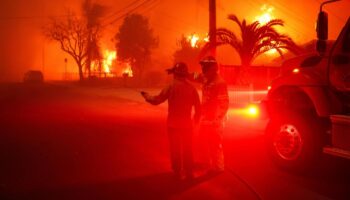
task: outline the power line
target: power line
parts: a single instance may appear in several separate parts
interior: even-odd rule
[[[107,18],[111,18],[116,15],[118,15],[126,11],[125,10],[125,9],[129,9],[128,8],[133,6],[133,5],[138,3],[138,2],[142,0],[136,0],[132,2],[123,8],[105,17],[106,18],[102,20],[106,20]]]
[[[155,0],[153,1],[148,5],[149,7],[142,11],[141,12],[141,13],[145,13],[150,11],[156,8],[161,2],[160,0]],[[113,29],[113,30],[107,26],[104,27],[110,30],[107,31],[111,33],[116,31]]]
[[[150,7],[144,9],[146,10],[142,11],[140,12],[142,13],[146,13],[151,11],[156,8],[156,7],[160,5],[161,1],[162,0],[155,0],[148,5]]]
[[[141,7],[146,5],[146,4],[151,2],[152,4],[152,1],[156,1],[154,0],[144,0],[142,3],[131,9],[124,14],[120,16],[115,18],[110,22],[103,25],[101,26],[103,27],[114,24],[116,22],[122,19],[131,13],[135,11]]]

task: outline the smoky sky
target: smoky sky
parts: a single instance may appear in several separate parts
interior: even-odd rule
[[[30,69],[42,70],[47,79],[61,79],[64,68],[64,59],[68,58],[69,70],[75,71],[74,62],[70,57],[62,52],[57,44],[49,41],[42,36],[42,26],[48,22],[48,16],[58,17],[64,15],[66,10],[69,9],[75,12],[79,12],[82,0],[58,0],[54,1],[44,0],[0,0],[0,81],[21,80],[25,72]],[[152,56],[161,63],[171,63],[173,54],[177,47],[176,41],[180,38],[182,34],[187,35],[194,33],[205,35],[208,31],[208,0],[149,0],[139,0],[146,3],[135,11],[148,17],[151,27],[159,38],[159,46]],[[234,24],[227,19],[227,14],[235,14],[241,19],[251,21],[260,14],[262,5],[267,4],[274,7],[272,15],[285,21],[283,31],[289,35],[297,42],[306,42],[315,38],[315,21],[321,0],[306,1],[302,0],[248,0],[242,1],[230,0],[217,0],[217,26],[235,29]],[[350,0],[343,1],[327,6],[325,10],[329,12],[330,24],[330,38],[334,39],[349,16]],[[107,6],[107,22],[120,17],[123,10],[128,11],[128,6],[136,0],[99,0],[98,3]],[[102,46],[109,48],[114,48],[114,43],[112,39],[122,21],[120,18],[114,23],[107,26],[102,39]],[[222,60],[232,57],[233,49],[227,49],[221,56]],[[229,63],[238,62],[235,60],[227,59]]]

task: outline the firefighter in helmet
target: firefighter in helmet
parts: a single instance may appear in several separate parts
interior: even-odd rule
[[[201,136],[204,140],[209,154],[210,162],[211,166],[209,172],[222,172],[224,169],[224,158],[222,141],[223,137],[224,120],[226,119],[226,115],[228,108],[229,104],[229,100],[227,86],[226,82],[224,81],[218,73],[218,65],[214,57],[209,56],[200,61],[202,72],[201,74],[196,73],[190,74],[189,79],[195,81],[202,83],[202,112],[200,124],[200,132]]]
[[[170,149],[170,153],[172,168],[177,178],[182,178],[182,174],[188,179],[193,179],[193,152],[192,150],[193,122],[198,122],[200,117],[200,102],[198,93],[195,87],[187,81],[188,73],[188,69],[186,63],[180,62],[175,64],[175,66],[167,70],[169,74],[173,74],[173,81],[167,86],[157,95],[151,95],[146,92],[141,92],[146,101],[154,105],[157,105],[167,100],[168,100],[168,116],[167,120],[168,134]],[[192,118],[192,110],[194,108],[194,115]]]

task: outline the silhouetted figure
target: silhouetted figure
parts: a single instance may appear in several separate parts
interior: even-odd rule
[[[190,75],[188,79],[202,83],[202,115],[200,123],[200,127],[199,131],[200,135],[204,140],[208,150],[210,159],[211,168],[209,172],[213,172],[215,173],[224,171],[224,159],[223,148],[222,144],[224,123],[229,104],[229,100],[227,86],[226,82],[219,76],[218,71],[218,65],[214,57],[209,56],[200,61],[202,70],[202,74],[195,73]]]
[[[174,78],[172,82],[161,91],[160,94],[153,96],[145,92],[141,92],[146,101],[154,105],[157,105],[167,100],[168,100],[168,117],[167,121],[168,133],[170,148],[170,152],[172,168],[177,178],[181,179],[183,169],[187,179],[193,179],[193,156],[192,143],[193,131],[192,108],[194,108],[195,112],[193,118],[195,122],[198,122],[200,117],[200,102],[198,93],[194,86],[187,81],[188,71],[187,65],[185,63],[179,62],[172,68],[167,70],[169,74],[173,74]]]

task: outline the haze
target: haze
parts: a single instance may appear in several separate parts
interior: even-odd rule
[[[68,71],[75,71],[76,67],[72,59],[61,51],[55,42],[50,42],[42,36],[41,29],[43,25],[47,23],[50,16],[57,17],[62,17],[67,9],[79,13],[82,0],[62,0],[56,1],[34,0],[0,0],[0,81],[20,81],[27,70],[32,69],[43,70],[46,79],[55,80],[61,79],[64,71],[64,59],[68,57]],[[181,36],[196,33],[204,37],[208,29],[208,0],[179,0],[175,1],[165,0],[151,0],[135,11],[148,17],[155,34],[159,36],[160,41],[159,48],[155,51],[153,56],[155,63],[160,68],[172,63],[172,55],[177,47],[176,42]],[[293,38],[299,44],[315,39],[315,21],[321,0],[298,0],[294,1],[286,0],[251,0],[241,1],[217,0],[217,26],[232,28],[236,27],[227,18],[227,14],[236,14],[240,19],[244,18],[251,22],[257,16],[262,14],[260,9],[265,4],[273,7],[272,17],[285,20],[285,26],[282,30]],[[329,5],[325,9],[329,14],[329,39],[335,39],[346,20],[349,14],[350,6],[350,0],[343,1]],[[124,8],[135,0],[100,0],[95,1],[108,7],[107,16]],[[119,20],[105,28],[102,44],[103,48],[113,49],[115,43],[111,40],[122,20]],[[220,51],[218,57],[221,62],[232,64],[238,63],[237,58],[228,55],[236,54],[231,48]],[[109,21],[114,18],[110,16]],[[261,60],[257,62],[266,62]]]

